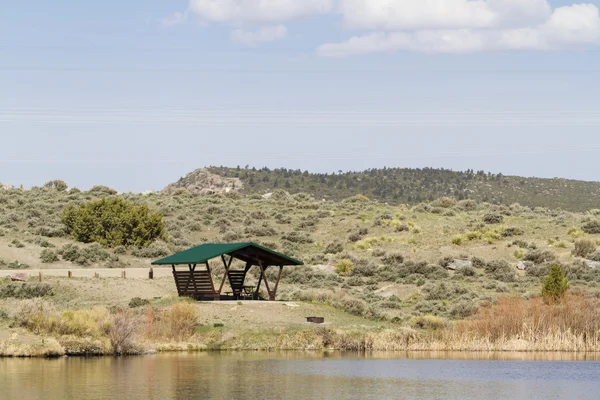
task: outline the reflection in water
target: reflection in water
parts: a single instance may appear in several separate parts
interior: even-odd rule
[[[167,400],[172,399],[298,399],[302,398],[371,399],[398,398],[431,399],[461,399],[474,398],[497,399],[599,399],[600,381],[600,354],[554,353],[550,354],[532,353],[377,353],[366,355],[335,353],[314,353],[290,352],[286,353],[224,353],[168,354],[138,357],[64,358],[51,360],[37,359],[0,359],[0,398],[24,400],[41,399],[129,399]]]

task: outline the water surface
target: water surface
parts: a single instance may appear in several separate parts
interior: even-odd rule
[[[577,355],[566,353],[550,354],[438,353],[401,353],[364,355],[332,353],[293,353],[224,353],[166,354],[135,357],[70,358],[50,359],[0,359],[0,398],[24,400],[43,399],[129,399],[176,400],[203,399],[301,399],[308,398],[351,399],[600,399],[600,358],[597,354]]]

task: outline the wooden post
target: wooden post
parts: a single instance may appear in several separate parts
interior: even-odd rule
[[[39,282],[42,282],[43,278],[41,270],[39,273]]]
[[[221,258],[225,268],[225,270],[223,278],[219,288],[218,294],[220,295],[222,292],[223,287],[230,267],[232,263],[233,257],[234,256],[229,256],[231,257],[228,263],[226,261],[224,256],[222,254]]]
[[[211,271],[210,266],[208,261],[205,262],[208,273],[209,280],[211,285],[211,289],[215,296],[214,300],[220,300],[220,294],[216,292],[214,285],[214,284]]]
[[[275,298],[278,287],[281,277],[283,269],[283,266],[279,266],[279,271],[277,279],[275,286],[273,290],[273,300],[274,302]]]
[[[269,287],[269,286],[265,271],[266,271],[266,267],[264,267],[261,260],[258,260],[258,263],[261,270],[261,276],[263,277],[269,298],[270,301],[274,301],[274,296]]]
[[[154,277],[153,270],[152,266],[149,271],[149,278],[151,281]]]
[[[71,279],[72,277],[72,271],[68,271],[68,278]]]
[[[100,278],[100,276],[98,272],[95,272],[94,275],[95,278]]]
[[[121,275],[122,277],[122,279],[126,279],[126,272],[127,271],[123,270]]]

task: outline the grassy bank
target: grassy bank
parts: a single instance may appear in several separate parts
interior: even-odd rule
[[[349,316],[351,321],[333,323],[319,326],[302,323],[296,318],[291,323],[249,324],[200,323],[202,313],[209,305],[185,301],[175,301],[167,305],[156,303],[133,308],[118,307],[110,309],[101,306],[88,309],[58,311],[52,304],[41,299],[24,301],[13,317],[4,319],[4,325],[10,327],[11,336],[0,342],[0,356],[39,356],[137,354],[157,351],[274,350],[312,350],[331,349],[347,351],[558,351],[585,352],[600,351],[600,316],[598,299],[582,293],[569,293],[557,304],[548,305],[538,298],[525,299],[513,296],[501,297],[494,303],[482,308],[470,318],[453,323],[435,316],[413,317],[410,325],[392,324],[367,320],[363,324]],[[254,313],[259,305],[229,304],[221,307],[235,307],[242,313]]]

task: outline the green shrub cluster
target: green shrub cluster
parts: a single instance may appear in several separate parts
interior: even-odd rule
[[[62,215],[62,221],[65,225],[68,232],[77,240],[84,243],[96,242],[107,247],[125,246],[146,247],[155,240],[165,236],[165,229],[162,214],[150,211],[147,205],[138,205],[119,198],[108,198],[86,203],[78,206],[70,205],[65,208]]]
[[[57,252],[65,261],[69,261],[79,265],[86,266],[96,262],[111,260],[111,259],[116,260],[117,258],[96,244],[88,247],[82,247],[72,244],[66,244]]]
[[[40,297],[51,296],[54,294],[53,288],[49,284],[43,283],[30,284],[26,283],[21,284],[15,283],[8,283],[10,284],[0,285],[0,298],[7,298],[28,299]]]

